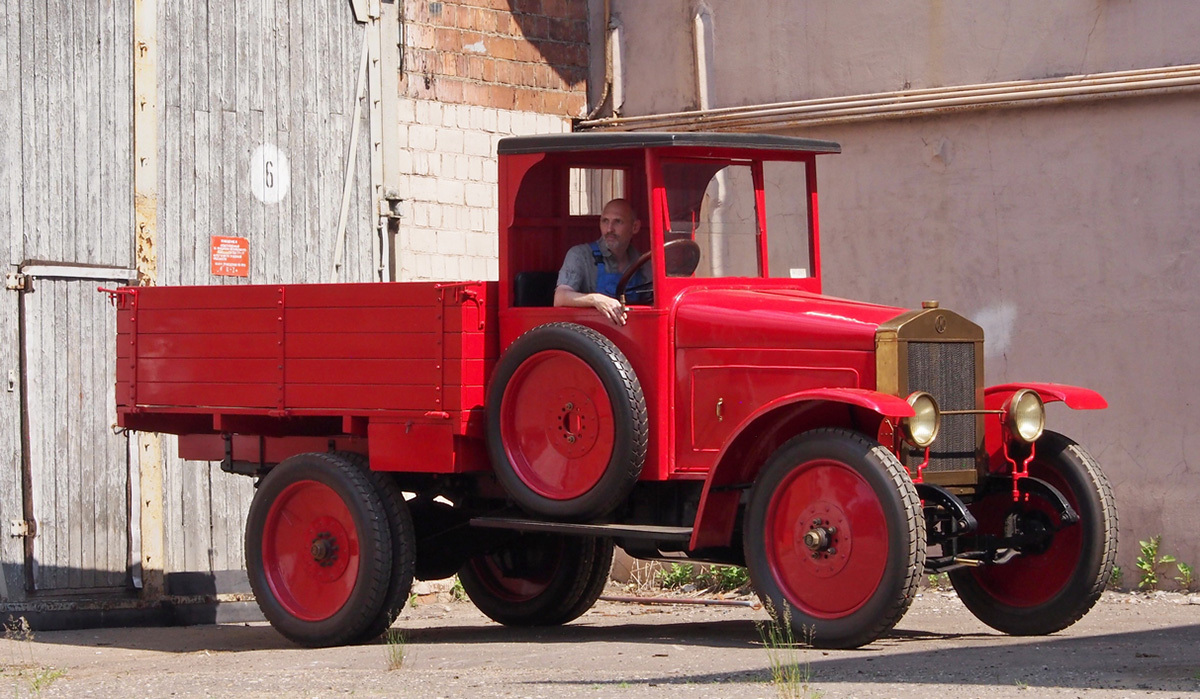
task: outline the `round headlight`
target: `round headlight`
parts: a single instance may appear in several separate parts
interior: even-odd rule
[[[1022,389],[1014,393],[1005,406],[1006,420],[1009,431],[1018,439],[1026,443],[1031,443],[1037,440],[1042,434],[1045,422],[1044,404],[1040,397],[1034,390]]]
[[[936,438],[940,427],[940,411],[934,398],[928,393],[921,391],[913,392],[906,400],[912,406],[915,412],[915,416],[903,418],[902,424],[905,439],[918,448],[925,448],[932,444]]]

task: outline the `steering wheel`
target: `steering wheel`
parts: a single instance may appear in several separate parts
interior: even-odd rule
[[[666,264],[668,276],[688,276],[694,272],[699,263],[701,254],[699,246],[692,240],[688,238],[681,238],[665,242],[663,249],[664,259]],[[622,299],[627,290],[628,281],[651,259],[651,252],[647,251],[629,266],[619,279],[616,288],[617,299]],[[650,286],[650,281],[636,286],[632,291],[638,291]]]

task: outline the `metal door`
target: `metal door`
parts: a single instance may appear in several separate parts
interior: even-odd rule
[[[128,587],[131,583],[131,564],[136,532],[131,529],[131,494],[137,480],[130,467],[129,439],[115,430],[115,314],[96,286],[125,282],[131,275],[128,270],[43,265],[24,268],[26,288],[21,297],[22,353],[24,386],[24,507],[30,533],[26,543],[27,583],[33,590],[91,590]]]

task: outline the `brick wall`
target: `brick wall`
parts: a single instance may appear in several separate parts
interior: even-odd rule
[[[503,136],[565,132],[571,129],[570,119],[585,113],[588,52],[587,0],[462,0],[439,2],[405,0],[403,7],[404,43],[402,64],[400,129],[402,205],[396,245],[397,280],[494,279],[498,278],[498,202],[496,144]]]
[[[404,4],[404,57],[402,93],[410,98],[435,100],[444,104],[465,104],[570,117],[582,116],[585,108],[588,55],[587,0],[461,0],[437,2],[407,0]]]
[[[428,100],[403,100],[401,104],[402,186],[404,192],[396,254],[399,281],[459,279],[498,279],[498,200],[496,144],[503,136],[569,132],[570,121],[559,116],[459,104],[446,104]]]

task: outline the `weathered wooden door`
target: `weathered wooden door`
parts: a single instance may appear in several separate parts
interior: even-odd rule
[[[119,270],[40,266],[26,269],[26,291],[21,294],[21,314],[25,385],[25,519],[34,523],[26,544],[27,582],[34,590],[95,590],[128,587],[131,583],[131,560],[140,560],[140,552],[132,551],[131,511],[137,513],[130,494],[137,476],[131,472],[128,438],[115,430],[115,314],[96,286],[128,283]]]

